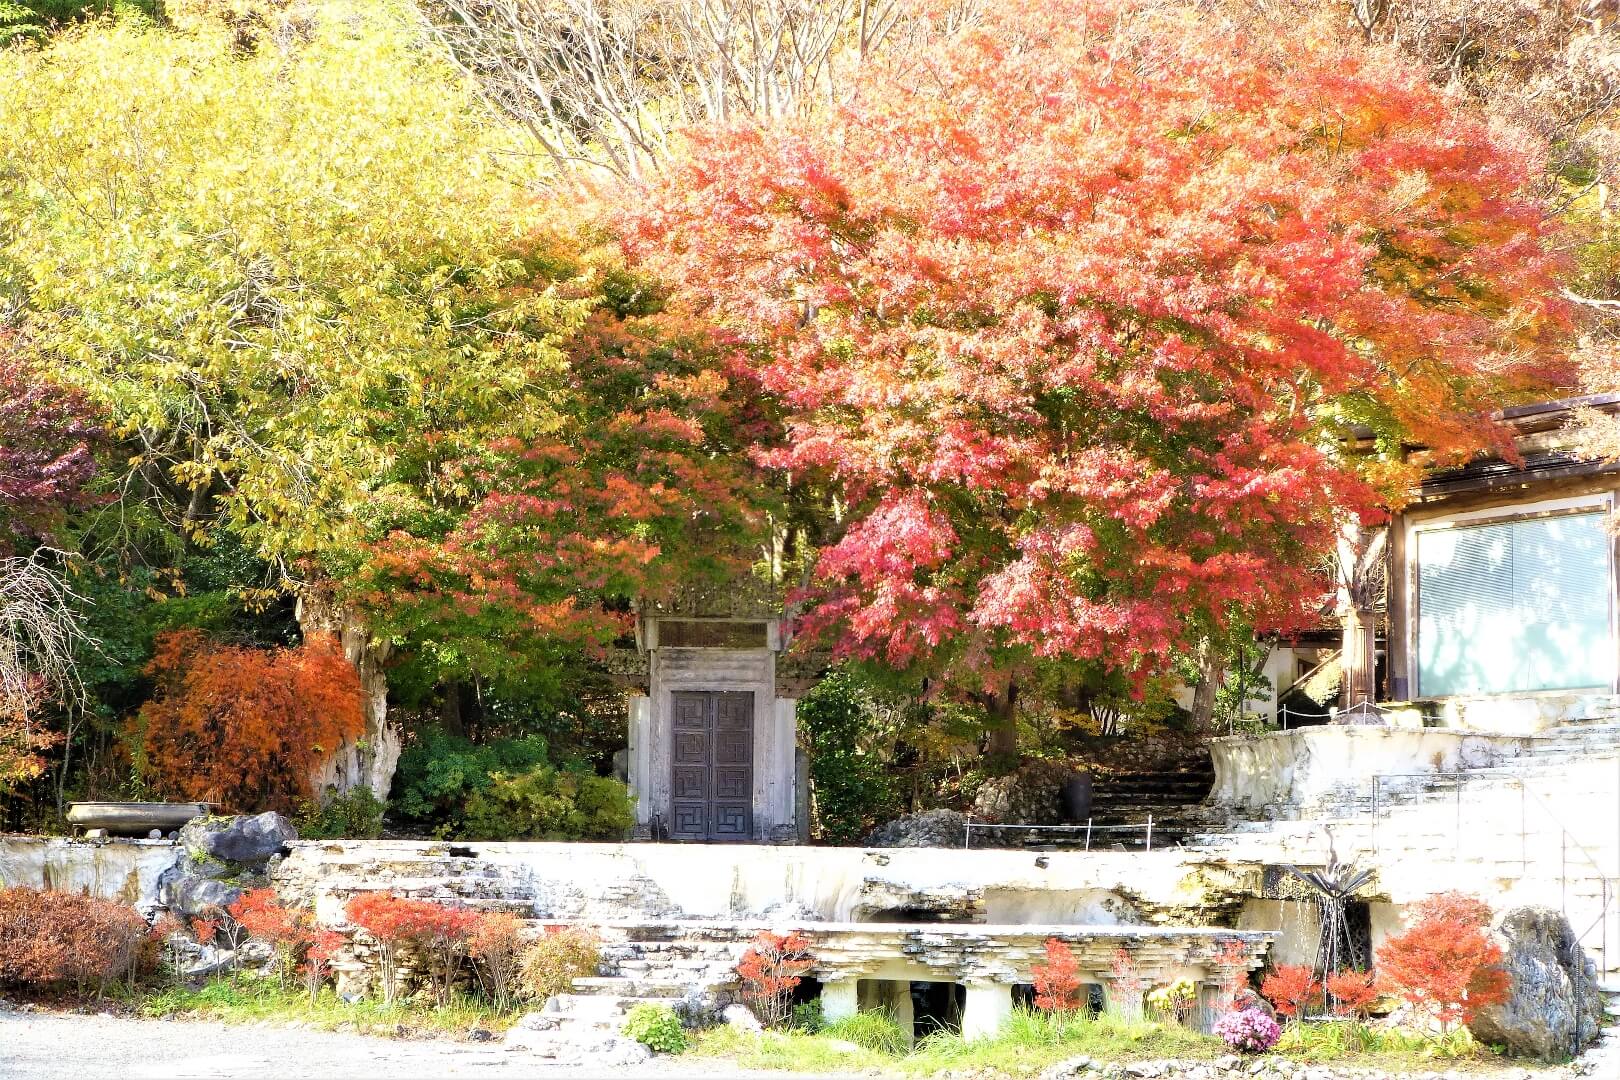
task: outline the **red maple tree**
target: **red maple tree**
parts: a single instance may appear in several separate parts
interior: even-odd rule
[[[1070,946],[1059,939],[1049,938],[1045,943],[1045,961],[1031,966],[1031,978],[1036,994],[1034,1001],[1037,1008],[1050,1012],[1065,1013],[1077,1010],[1084,1004],[1083,987],[1077,961]]]
[[[1475,898],[1455,892],[1440,893],[1412,906],[1406,931],[1390,938],[1376,951],[1377,971],[1381,981],[1414,1006],[1431,1014],[1444,1027],[1470,1020],[1482,1008],[1505,1001],[1510,988],[1510,976],[1500,965],[1504,953],[1487,932],[1492,915],[1488,906]]]
[[[1343,1017],[1365,1018],[1379,997],[1376,976],[1371,972],[1344,970],[1328,976],[1322,982],[1326,997],[1335,1015]]]
[[[0,556],[21,545],[30,548],[36,540],[48,538],[68,510],[88,504],[93,498],[85,486],[95,472],[94,450],[104,437],[83,395],[59,386],[39,372],[25,367],[7,352],[5,335],[0,334]]]
[[[755,937],[739,959],[735,969],[742,986],[742,996],[767,1027],[780,1026],[790,1015],[792,994],[814,962],[807,938],[798,931],[783,934],[762,930]]]
[[[545,425],[512,425],[516,433],[466,456],[434,464],[433,489],[444,506],[439,513],[400,523],[369,549],[351,589],[390,633],[431,635],[438,653],[458,653],[468,665],[506,677],[607,645],[631,630],[632,601],[667,598],[677,587],[725,584],[757,557],[765,499],[748,446],[770,438],[773,427],[739,352],[696,319],[664,311],[654,284],[617,272],[609,296],[564,343],[568,365],[559,375],[555,417]]]
[[[182,799],[209,801],[237,811],[278,810],[288,814],[311,795],[317,766],[344,740],[364,730],[363,700],[357,674],[331,638],[315,635],[296,648],[264,649],[214,643],[193,629],[160,634],[147,672],[156,679],[156,695],[139,713],[143,745],[151,780],[164,794]]]
[[[813,118],[695,131],[688,156],[622,211],[623,230],[638,257],[679,283],[693,308],[737,333],[753,352],[755,378],[786,408],[789,444],[762,457],[795,476],[827,475],[839,486],[842,534],[819,553],[804,630],[830,639],[839,652],[959,678],[1006,703],[1029,662],[1049,658],[1100,663],[1140,681],[1207,636],[1237,625],[1284,627],[1314,616],[1329,586],[1321,573],[1341,514],[1373,516],[1407,489],[1417,467],[1398,448],[1419,443],[1441,458],[1500,442],[1487,413],[1507,398],[1567,378],[1560,343],[1568,318],[1552,287],[1564,265],[1545,209],[1528,192],[1543,172],[1537,145],[1470,112],[1397,57],[1313,25],[1246,34],[1205,10],[1121,0],[991,5],[967,28],[921,49],[911,64],[864,71],[848,100]],[[1349,454],[1337,449],[1357,430],[1387,453]]]

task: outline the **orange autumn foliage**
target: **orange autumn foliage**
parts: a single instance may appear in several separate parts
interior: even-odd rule
[[[1471,1020],[1480,1009],[1506,1001],[1511,986],[1510,977],[1501,965],[1505,952],[1491,939],[1488,928],[1492,917],[1491,909],[1480,900],[1457,892],[1445,892],[1415,904],[1408,915],[1409,929],[1388,939],[1375,953],[1382,982],[1413,1006],[1434,1016],[1443,1027]]]
[[[140,712],[144,748],[152,781],[168,797],[213,802],[230,811],[293,811],[299,801],[312,796],[315,770],[343,739],[359,735],[364,729],[363,695],[356,672],[329,637],[313,636],[297,647],[266,649],[212,643],[193,629],[160,634],[147,673],[157,681],[156,695]]]

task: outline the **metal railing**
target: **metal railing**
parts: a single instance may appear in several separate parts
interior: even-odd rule
[[[970,847],[973,830],[1007,830],[1019,832],[1058,832],[1082,834],[1084,850],[1091,850],[1093,833],[1112,832],[1141,832],[1144,837],[1144,851],[1151,851],[1154,826],[1153,814],[1149,814],[1145,823],[1138,825],[1095,825],[1093,818],[1088,818],[1084,824],[1066,825],[1037,825],[976,822],[969,818],[964,821],[964,848]]]
[[[1559,876],[1561,913],[1569,919],[1569,885],[1572,853],[1593,872],[1599,888],[1597,916],[1581,930],[1570,924],[1580,947],[1596,951],[1601,971],[1609,971],[1609,949],[1608,926],[1611,910],[1620,899],[1620,865],[1612,875],[1586,845],[1568,829],[1549,803],[1524,778],[1464,772],[1449,773],[1396,773],[1373,776],[1372,787],[1370,844],[1375,857],[1379,851],[1379,823],[1386,811],[1399,803],[1399,794],[1422,796],[1449,788],[1452,794],[1454,859],[1462,856],[1463,836],[1475,834],[1464,826],[1463,788],[1484,783],[1519,790],[1520,873],[1527,871],[1531,861],[1529,846],[1529,820],[1532,803],[1559,833]],[[1620,827],[1620,775],[1617,775],[1616,800],[1617,827]],[[1620,863],[1620,829],[1616,829],[1617,863]],[[1598,942],[1587,944],[1594,930],[1598,931]],[[1398,788],[1391,786],[1391,780],[1405,782]],[[1493,835],[1490,842],[1500,843],[1500,837]]]

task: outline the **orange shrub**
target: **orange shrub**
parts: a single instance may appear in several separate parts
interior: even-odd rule
[[[145,920],[128,905],[74,894],[17,887],[0,890],[0,983],[42,988],[71,984],[81,994],[93,988],[99,997],[109,983],[132,974],[148,949],[149,931]]]
[[[1379,975],[1390,988],[1414,1006],[1434,1016],[1443,1027],[1470,1020],[1481,1008],[1507,1000],[1509,977],[1499,965],[1504,954],[1486,932],[1492,915],[1489,907],[1477,899],[1457,893],[1442,893],[1414,905],[1409,915],[1409,929],[1385,942],[1376,953]]]
[[[1315,978],[1312,969],[1303,965],[1282,965],[1262,981],[1261,994],[1273,1004],[1278,1014],[1296,1020],[1302,1018],[1305,1012],[1318,997],[1322,988]]]
[[[357,674],[329,636],[313,636],[296,648],[264,649],[210,643],[196,630],[184,630],[161,634],[147,672],[157,680],[157,694],[139,713],[151,781],[168,797],[213,802],[240,812],[272,810],[293,814],[301,802],[313,797],[313,776],[320,763],[344,740],[364,731],[363,696]]]
[[[596,933],[587,926],[547,925],[539,936],[524,949],[519,960],[521,988],[526,995],[541,1003],[551,997],[569,991],[575,979],[596,976],[600,966],[601,943]]]
[[[521,973],[522,937],[523,920],[508,912],[491,912],[479,916],[468,941],[468,953],[474,962],[489,999],[497,1010],[504,1012],[514,1007]]]
[[[1324,981],[1324,989],[1336,1016],[1362,1018],[1367,1016],[1379,995],[1373,973],[1348,970],[1329,975]]]

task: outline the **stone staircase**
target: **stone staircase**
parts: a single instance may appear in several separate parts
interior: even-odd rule
[[[1213,786],[1215,775],[1207,756],[1178,769],[1100,774],[1094,780],[1092,803],[1092,827],[1106,830],[1093,836],[1093,848],[1142,850],[1147,844],[1145,825],[1150,815],[1153,822],[1152,846],[1156,848],[1180,845],[1200,829],[1198,808]]]
[[[594,1065],[635,1064],[645,1059],[634,1042],[622,1036],[622,1024],[631,1010],[640,1004],[666,1005],[681,1015],[699,1012],[716,1013],[732,1000],[723,988],[735,980],[736,946],[720,939],[706,940],[702,933],[680,932],[668,926],[621,924],[601,926],[600,975],[573,979],[570,992],[549,997],[539,1012],[527,1015],[508,1039],[509,1044],[564,1063],[581,1062]]]

